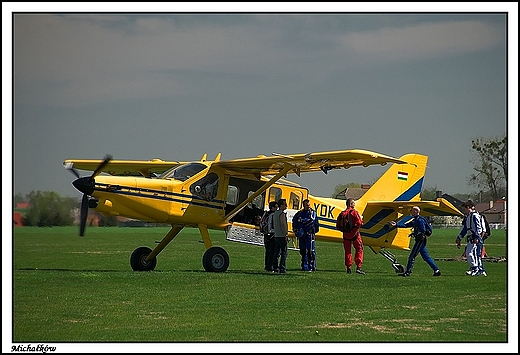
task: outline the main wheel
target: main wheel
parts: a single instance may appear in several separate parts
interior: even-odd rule
[[[146,257],[153,251],[147,247],[139,247],[131,254],[130,261],[131,268],[135,271],[150,271],[154,270],[157,262],[156,256],[149,261],[146,261]]]
[[[223,248],[214,246],[206,250],[203,256],[203,261],[202,259],[204,269],[209,272],[225,272],[229,265],[229,256],[227,252]]]

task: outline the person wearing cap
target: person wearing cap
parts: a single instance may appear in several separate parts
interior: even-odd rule
[[[461,205],[464,210],[465,216],[462,223],[462,227],[455,241],[457,248],[460,248],[461,241],[465,236],[467,243],[465,251],[466,258],[470,268],[466,273],[467,275],[474,276],[487,275],[482,266],[482,260],[479,254],[479,249],[478,245],[483,243],[482,237],[483,230],[480,215],[476,212],[474,203],[470,200],[469,200]]]

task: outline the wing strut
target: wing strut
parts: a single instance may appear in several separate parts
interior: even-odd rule
[[[286,163],[283,168],[278,174],[273,177],[255,192],[240,204],[227,215],[225,216],[225,220],[228,221],[232,218],[238,213],[249,203],[275,183],[283,176],[285,176],[290,170],[294,168],[294,166]]]

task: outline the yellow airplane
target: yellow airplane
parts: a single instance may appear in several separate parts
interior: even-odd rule
[[[82,194],[79,236],[84,236],[89,207],[108,216],[121,216],[148,222],[168,223],[172,228],[153,249],[145,246],[137,248],[131,255],[130,264],[134,271],[149,271],[155,269],[158,255],[179,233],[185,227],[198,227],[205,246],[202,264],[205,270],[211,272],[225,272],[229,265],[229,254],[221,247],[212,245],[208,229],[225,230],[227,240],[259,245],[263,245],[263,237],[254,221],[255,215],[261,215],[270,202],[284,198],[288,201],[287,216],[290,231],[292,228],[292,217],[301,208],[303,199],[309,199],[319,218],[320,230],[316,237],[317,241],[342,242],[342,233],[335,228],[337,215],[346,208],[344,200],[310,195],[308,189],[288,180],[287,175],[321,171],[326,174],[329,170],[360,166],[383,165],[391,163],[390,167],[361,198],[356,201],[356,208],[363,217],[364,223],[360,230],[364,244],[391,261],[396,272],[404,272],[403,268],[388,249],[409,250],[409,231],[388,226],[388,221],[410,218],[408,211],[411,206],[418,205],[424,216],[461,215],[460,211],[442,196],[435,201],[421,201],[420,197],[428,156],[416,154],[407,154],[397,158],[365,150],[342,150],[336,151],[286,155],[274,153],[270,156],[260,155],[254,158],[222,160],[220,152],[214,160],[208,160],[205,153],[199,161],[178,162],[155,159],[149,161],[113,160],[111,156],[106,156],[104,160],[84,160],[70,159],[63,162],[64,167],[74,173],[77,179],[71,183]],[[90,176],[81,177],[77,170],[94,171]],[[297,248],[297,238],[291,233],[293,248]]]

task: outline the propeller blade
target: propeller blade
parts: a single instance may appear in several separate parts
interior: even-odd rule
[[[86,177],[82,178],[77,171],[73,168],[72,164],[66,166],[66,169],[71,171],[78,178],[71,184],[79,191],[83,192],[80,210],[80,225],[79,236],[84,236],[85,231],[86,227],[88,214],[89,204],[89,196],[94,192],[95,178],[99,173],[101,173],[105,166],[109,163],[113,156],[107,154],[104,159],[104,160],[95,170],[90,177]]]
[[[104,160],[96,169],[93,173],[91,177],[92,178],[96,177],[102,170],[110,161],[112,158],[112,156],[107,154],[104,159]]]
[[[80,178],[81,177],[77,170],[73,168],[73,165],[71,163],[66,165],[65,169],[71,171],[71,173],[72,173],[78,178]]]
[[[87,194],[83,194],[82,201],[81,200],[80,219],[80,227],[79,236],[84,236],[86,225],[88,213],[88,198]]]

